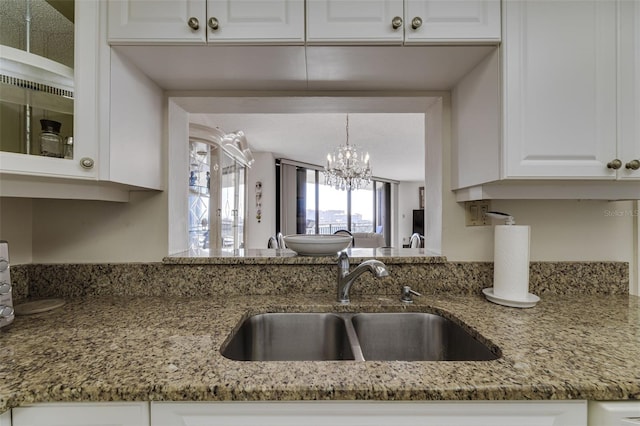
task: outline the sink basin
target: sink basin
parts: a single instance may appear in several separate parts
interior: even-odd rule
[[[246,318],[229,338],[221,350],[222,355],[230,359],[242,361],[315,361],[344,360],[459,361],[482,361],[498,359],[498,355],[466,331],[463,327],[448,319],[434,313],[393,313],[265,313]]]
[[[497,359],[496,355],[486,346],[469,334],[464,328],[450,320],[438,315],[426,313],[365,313],[355,315],[352,320],[364,358],[368,360],[442,361],[480,361]]]
[[[222,355],[233,360],[250,361],[322,360],[350,360],[354,359],[347,334],[344,320],[340,316],[329,313],[267,313],[248,317],[241,325],[236,333],[222,351]]]

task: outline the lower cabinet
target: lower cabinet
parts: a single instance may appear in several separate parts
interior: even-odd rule
[[[12,412],[8,411],[0,415],[0,426],[11,426],[11,413]]]
[[[12,409],[12,426],[149,426],[149,404],[145,402],[100,402],[98,403],[45,403],[16,408]],[[0,421],[1,426],[6,425]]]
[[[276,426],[323,426],[327,425],[340,426],[366,425],[371,426],[460,426],[539,426],[587,426],[587,401],[526,402],[510,401],[499,402],[495,401],[399,402],[360,401],[354,402],[306,401],[302,402],[237,402],[205,403],[151,402],[151,425],[156,426],[229,426],[245,425]]]
[[[327,426],[352,426],[356,425],[381,426],[491,426],[583,426],[591,425],[606,426],[610,424],[587,422],[587,401],[416,401],[412,402],[348,401],[315,401],[281,402],[266,401],[262,402],[150,402],[58,403],[36,404],[17,408],[0,415],[0,426],[236,426],[241,425],[264,426]],[[620,423],[611,423],[616,426]]]
[[[640,425],[640,401],[590,401],[588,405],[588,410],[589,426],[627,426]]]

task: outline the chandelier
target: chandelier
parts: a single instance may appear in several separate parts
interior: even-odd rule
[[[338,147],[334,152],[327,155],[327,161],[324,172],[325,180],[325,184],[341,190],[356,190],[366,187],[371,181],[371,170],[368,152],[362,154],[358,152],[357,146],[349,144],[349,117],[347,114],[346,119],[346,144]]]

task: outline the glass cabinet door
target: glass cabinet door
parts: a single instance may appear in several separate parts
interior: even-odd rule
[[[221,248],[225,251],[233,251],[244,248],[244,224],[245,208],[244,204],[245,192],[246,167],[235,159],[225,152],[223,155],[223,162],[221,184],[221,204],[222,208],[221,215]]]
[[[222,164],[221,189],[221,216],[220,220],[221,232],[221,248],[224,250],[233,250],[234,246],[234,224],[236,213],[235,202],[237,186],[235,184],[236,167],[235,162],[228,154],[224,153]]]
[[[224,146],[225,133],[220,130],[198,125],[190,124],[189,151],[190,155],[188,203],[189,209],[189,250],[197,252],[203,249],[217,251],[231,252],[244,248],[244,227],[247,165],[236,158],[237,154],[229,154],[229,146]]]
[[[73,158],[74,114],[74,12],[75,4],[73,0],[1,0],[0,5],[0,120],[0,151],[59,158]]]
[[[209,249],[209,235],[210,225],[212,222],[210,217],[211,211],[211,195],[210,191],[211,183],[211,151],[212,145],[191,140],[190,145],[189,189],[188,193],[189,213],[189,241],[190,249]]]

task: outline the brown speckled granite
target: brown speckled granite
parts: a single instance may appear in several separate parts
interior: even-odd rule
[[[369,295],[354,297],[351,306],[338,306],[330,295],[260,296],[242,296],[194,299],[107,297],[78,298],[70,300],[63,309],[27,317],[17,317],[11,326],[0,330],[0,412],[25,403],[52,401],[245,400],[301,400],[336,399],[415,400],[578,399],[599,400],[640,399],[640,297],[618,295],[547,295],[533,308],[520,310],[492,304],[477,295],[442,295],[421,297],[410,307],[401,305],[395,297]],[[500,348],[502,355],[498,360],[478,362],[354,362],[241,362],[222,358],[219,348],[237,323],[247,314],[274,311],[436,311],[463,323]]]
[[[215,264],[164,264],[160,263],[130,264],[75,264],[29,265],[29,297],[124,296],[166,296],[187,297],[193,296],[212,297],[239,295],[317,294],[335,294],[336,260],[329,263],[311,264],[302,263],[280,264],[229,263]],[[354,294],[399,294],[401,287],[407,285],[424,294],[481,294],[482,289],[492,286],[493,264],[486,262],[407,263],[404,258],[384,258],[391,276],[378,280],[367,274],[362,276],[352,290]],[[629,286],[628,263],[618,262],[531,262],[530,292],[541,296],[549,294],[627,294]]]
[[[616,262],[532,262],[530,291],[543,297],[535,308],[521,310],[490,304],[480,295],[481,289],[492,285],[492,263],[483,262],[449,262],[391,257],[385,259],[392,276],[378,281],[364,274],[352,289],[352,305],[345,307],[334,303],[336,260],[301,258],[279,262],[237,260],[136,264],[22,265],[12,268],[15,295],[35,297],[65,297],[69,302],[60,310],[28,317],[17,317],[12,326],[0,329],[0,412],[17,405],[43,401],[176,400],[347,399],[409,400],[421,399],[640,399],[640,298],[627,296],[628,286],[628,264]],[[408,309],[441,313],[460,320],[503,353],[499,360],[487,362],[295,362],[251,363],[231,361],[219,355],[219,347],[243,315],[273,311],[399,311]],[[396,300],[401,286],[407,284],[426,295],[409,308]]]
[[[29,296],[29,276],[31,265],[10,265],[10,273],[12,285],[12,298],[14,302],[18,301],[25,299]]]

